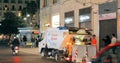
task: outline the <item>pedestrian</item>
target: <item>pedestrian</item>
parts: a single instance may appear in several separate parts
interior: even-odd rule
[[[42,37],[38,35],[36,41],[36,46],[37,48],[39,43],[42,39],[40,38]]]
[[[96,53],[97,51],[97,44],[96,35],[92,35],[91,44],[92,45],[96,47]]]
[[[112,34],[111,43],[112,44],[116,43],[117,39],[115,35],[116,34]],[[113,54],[115,54],[115,51],[116,47],[113,47],[112,52],[113,50]]]
[[[31,40],[32,43],[32,47],[35,47],[35,37],[32,37]]]
[[[27,40],[27,39],[25,35],[23,37],[23,45],[25,48]]]
[[[104,46],[106,46],[110,44],[111,43],[111,39],[109,35],[106,35],[104,39],[103,40],[105,44]]]
[[[93,35],[91,41],[91,45],[96,46],[97,44],[96,35]]]
[[[116,43],[117,39],[115,35],[116,34],[112,34],[111,42],[112,44]]]

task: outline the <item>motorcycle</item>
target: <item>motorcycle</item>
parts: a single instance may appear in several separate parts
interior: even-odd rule
[[[17,46],[14,47],[13,55],[18,55],[19,51],[19,47]]]

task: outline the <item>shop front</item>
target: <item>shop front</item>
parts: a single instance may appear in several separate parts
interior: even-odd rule
[[[101,39],[103,39],[107,36],[110,36],[111,39],[112,34],[115,34],[117,38],[117,16],[116,12],[117,10],[117,6],[116,1],[112,1],[114,2],[110,2],[102,4],[99,5],[99,10],[100,8],[99,13],[100,13],[99,18],[99,24],[100,28],[99,32],[101,32],[99,34],[100,38],[99,36],[100,41],[99,39],[100,43],[99,41],[100,48],[105,46],[105,42]]]
[[[74,11],[69,11],[71,12],[66,12],[65,15],[64,23],[65,27],[74,27]]]
[[[79,10],[79,28],[85,28],[92,29],[91,18],[91,7],[87,7],[89,8],[84,8]]]

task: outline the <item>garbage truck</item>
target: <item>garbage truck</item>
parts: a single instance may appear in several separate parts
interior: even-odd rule
[[[43,34],[43,36],[44,36],[42,41],[40,42],[39,43],[39,51],[41,56],[44,57],[54,57],[57,62],[61,57],[59,56],[63,56],[64,50],[65,52],[65,48],[63,46],[63,42],[65,38],[69,33],[69,30],[67,28],[63,27],[59,28],[50,28],[46,30]]]
[[[61,27],[59,28],[50,28],[46,30],[43,34],[43,39],[40,43],[39,41],[39,51],[41,56],[44,57],[52,57],[57,61],[62,60],[62,59],[68,62],[81,62],[84,58],[88,58],[88,60],[90,60],[92,56],[96,54],[95,47],[89,44],[91,43],[89,39],[88,41],[88,36],[90,39],[91,34],[87,31],[85,29],[71,28]],[[86,53],[87,51],[87,55]]]

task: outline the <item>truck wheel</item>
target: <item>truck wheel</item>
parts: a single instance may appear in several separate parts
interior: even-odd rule
[[[41,52],[41,57],[44,57],[45,55],[44,51]]]
[[[58,54],[55,54],[55,61],[58,61]]]

